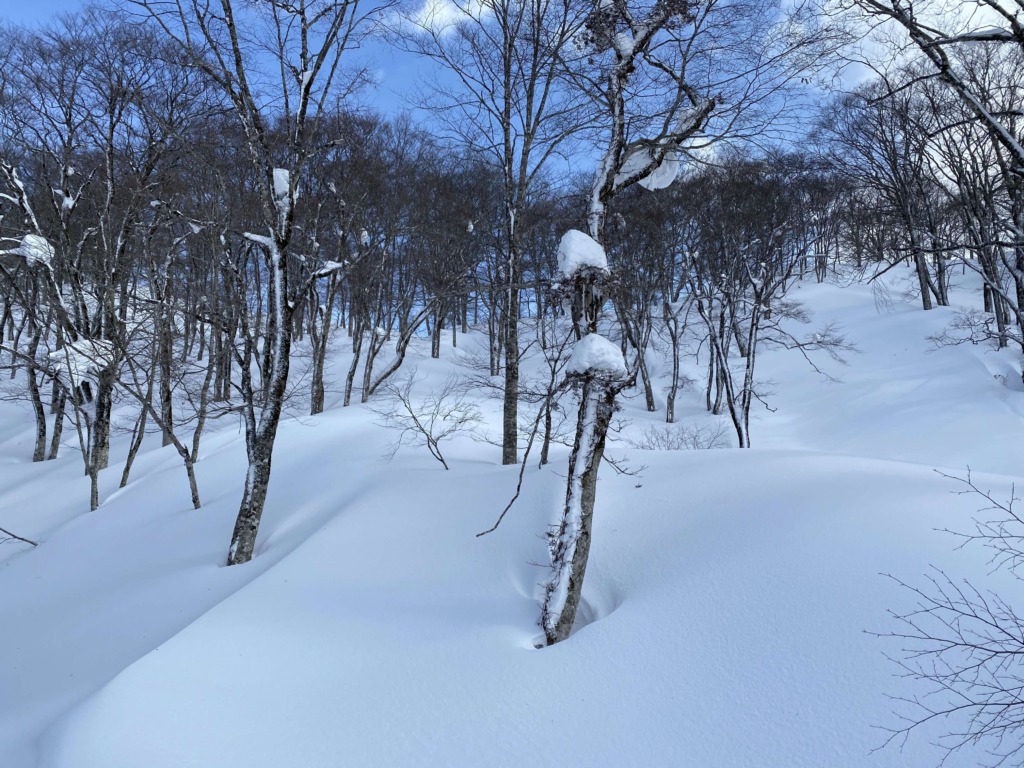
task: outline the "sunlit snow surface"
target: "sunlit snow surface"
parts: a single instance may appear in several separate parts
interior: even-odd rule
[[[934,767],[941,757],[923,732],[899,749],[871,752],[884,738],[874,726],[894,723],[887,694],[913,694],[882,655],[897,649],[864,632],[892,629],[886,609],[908,607],[908,597],[880,572],[915,580],[931,563],[997,588],[1014,582],[987,574],[985,553],[961,549],[941,528],[967,529],[978,503],[932,470],[974,474],[999,497],[1021,480],[1022,402],[1015,354],[968,346],[934,349],[926,339],[952,318],[948,309],[926,313],[898,300],[892,313],[877,312],[870,287],[804,284],[792,290],[820,323],[836,319],[859,350],[845,366],[819,359],[833,381],[820,377],[793,351],[763,349],[758,368],[774,412],[755,410],[751,428],[753,450],[642,452],[624,442],[664,417],[644,411],[643,398],[628,399],[607,453],[641,471],[635,476],[602,469],[585,600],[575,634],[556,648],[534,650],[547,530],[564,500],[565,447],[554,452],[551,467],[527,469],[523,495],[497,532],[481,538],[515,489],[518,467],[500,467],[500,451],[466,439],[450,444],[448,473],[424,452],[402,451],[390,465],[379,460],[390,439],[367,410],[329,401],[326,415],[283,423],[256,560],[244,567],[222,568],[244,469],[244,445],[236,421],[214,424],[197,467],[205,508],[192,511],[179,457],[155,439],[145,447],[126,490],[116,490],[128,438],[119,437],[102,483],[103,506],[92,514],[72,431],[62,460],[31,464],[31,417],[14,403],[0,403],[0,524],[43,543],[34,551],[0,544],[0,764],[5,768],[105,768],[415,766],[692,766],[696,768]],[[438,387],[477,339],[464,339],[433,362],[426,346],[412,350],[409,362]],[[700,392],[687,391],[678,406],[680,423],[709,424]],[[501,402],[481,400],[497,435]],[[342,353],[333,364],[333,382],[342,381],[348,360]],[[656,378],[670,370],[654,352],[648,361]],[[946,765],[974,765],[978,755],[964,752]],[[960,297],[977,302],[972,282]]]

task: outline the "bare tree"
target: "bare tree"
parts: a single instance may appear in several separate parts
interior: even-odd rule
[[[353,86],[342,71],[342,54],[363,35],[368,17],[357,0],[304,0],[247,5],[224,0],[210,4],[194,0],[133,0],[134,4],[178,46],[181,54],[213,81],[227,99],[242,130],[260,211],[252,230],[240,234],[260,252],[267,281],[265,288],[269,307],[258,333],[263,349],[257,349],[253,333],[246,333],[238,358],[248,464],[244,489],[227,557],[229,566],[251,560],[270,481],[272,456],[288,384],[297,307],[309,296],[308,284],[333,270],[317,265],[316,258],[297,263],[302,248],[296,241],[296,204],[311,156],[321,149],[320,116]],[[254,381],[253,371],[256,354],[263,358],[258,369],[262,382]],[[381,13],[380,5],[369,13]],[[282,130],[273,130],[279,120]]]
[[[549,645],[565,639],[571,632],[580,600],[589,553],[598,474],[617,396],[632,381],[619,350],[598,333],[598,324],[610,274],[603,246],[607,206],[618,193],[678,161],[677,153],[686,141],[700,131],[715,106],[714,100],[701,95],[672,64],[673,45],[663,45],[662,36],[681,42],[676,30],[685,29],[695,19],[688,3],[659,3],[645,8],[629,8],[623,0],[596,8],[587,23],[595,53],[605,56],[603,72],[592,79],[607,122],[608,142],[593,182],[587,214],[589,235],[570,230],[560,244],[560,280],[571,287],[572,317],[577,343],[566,370],[580,382],[580,405],[569,468],[565,506],[559,526],[551,535],[552,573],[545,590],[540,622]],[[660,121],[642,121],[651,134],[629,135],[629,89],[634,77],[667,75],[668,90]]]
[[[587,20],[583,56],[575,63],[574,76],[598,106],[604,147],[586,210],[590,245],[580,241],[581,254],[571,242],[563,255],[561,283],[569,288],[577,346],[566,370],[579,382],[580,404],[562,519],[551,535],[552,573],[545,590],[540,620],[549,646],[569,636],[580,600],[589,553],[598,472],[618,394],[635,379],[611,343],[597,332],[611,274],[604,255],[609,208],[617,196],[638,182],[652,191],[671,184],[688,149],[725,135],[739,135],[746,128],[771,122],[765,110],[793,76],[816,61],[817,42],[825,39],[800,4],[790,7],[784,16],[773,2],[751,2],[743,15],[717,0],[640,3],[613,0],[595,6]]]
[[[910,611],[890,612],[896,628],[879,636],[899,645],[889,656],[900,668],[900,674],[922,692],[894,697],[901,705],[896,724],[885,728],[888,734],[885,744],[903,745],[913,732],[942,728],[936,744],[947,756],[960,750],[978,748],[988,756],[984,764],[992,766],[1024,765],[1024,698],[1020,668],[1024,660],[1024,619],[1008,599],[963,580],[955,580],[937,568],[918,586],[894,578],[916,604]],[[979,545],[988,551],[993,569],[1007,569],[1016,576],[1024,558],[1024,519],[1016,508],[1014,489],[1004,501],[976,484],[969,471],[965,478],[945,476],[966,487],[961,493],[981,497],[985,505],[972,533],[952,532],[964,545]]]
[[[385,400],[373,409],[381,418],[381,425],[400,431],[400,437],[390,446],[387,457],[390,461],[403,445],[426,447],[430,453],[446,470],[451,469],[441,451],[441,443],[461,434],[475,435],[477,426],[482,422],[482,415],[470,396],[465,385],[454,376],[450,377],[438,388],[421,397],[414,392],[417,383],[422,382],[415,369],[399,380],[385,384]]]
[[[523,272],[523,236],[529,204],[539,182],[543,180],[550,161],[583,126],[581,93],[566,86],[563,60],[569,56],[586,14],[571,0],[476,0],[449,4],[451,17],[436,11],[443,7],[427,3],[419,13],[406,16],[398,37],[407,48],[435,60],[454,75],[454,81],[436,85],[433,108],[454,140],[487,159],[501,176],[503,212],[495,244],[496,259],[493,272],[500,301],[500,338],[504,361],[502,464],[518,462],[518,429],[521,295]]]

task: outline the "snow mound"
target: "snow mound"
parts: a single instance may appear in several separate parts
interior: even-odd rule
[[[571,229],[564,234],[559,244],[557,255],[557,262],[558,272],[566,278],[572,278],[576,273],[585,268],[594,268],[609,272],[607,257],[602,245],[585,233],[575,229]]]
[[[566,368],[568,374],[596,374],[616,378],[624,378],[628,372],[624,357],[618,346],[599,334],[588,334],[575,344],[573,351]]]

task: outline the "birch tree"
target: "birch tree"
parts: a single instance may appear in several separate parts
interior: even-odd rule
[[[70,402],[87,474],[91,480],[90,508],[99,506],[98,475],[109,463],[112,407],[130,319],[130,295],[137,280],[135,268],[135,234],[174,151],[181,124],[189,119],[189,98],[197,93],[175,65],[154,66],[148,59],[163,46],[154,35],[107,12],[93,8],[84,14],[62,19],[58,24],[19,39],[9,72],[17,95],[3,106],[11,130],[7,147],[19,160],[0,159],[0,204],[16,208],[23,223],[21,243],[6,249],[6,257],[19,256],[34,275],[37,301],[22,301],[23,317],[33,317],[32,351],[22,359],[33,373],[41,368],[54,378],[58,391],[54,435],[59,435],[65,401]],[[37,383],[28,383],[37,417],[37,457],[44,437]]]
[[[427,3],[422,10],[406,16],[398,35],[404,47],[434,60],[454,75],[454,84],[448,81],[435,87],[434,112],[454,140],[489,160],[501,175],[503,208],[495,276],[501,295],[501,338],[504,356],[502,463],[517,464],[521,295],[524,220],[531,196],[546,172],[549,162],[583,126],[580,93],[565,87],[563,62],[580,30],[585,16],[573,0],[473,0],[442,5]]]
[[[598,325],[611,274],[602,243],[608,206],[616,194],[644,179],[652,187],[664,186],[664,178],[675,175],[680,148],[703,127],[715,106],[715,100],[701,94],[685,80],[685,74],[666,63],[661,36],[673,37],[672,27],[685,27],[695,20],[690,2],[658,2],[645,8],[631,8],[622,0],[598,5],[588,21],[589,43],[598,54],[606,54],[605,71],[594,78],[607,128],[607,142],[591,187],[587,213],[588,233],[570,230],[559,243],[559,279],[571,293],[573,327],[577,341],[567,366],[567,373],[579,383],[580,401],[573,447],[570,454],[565,504],[558,528],[551,534],[552,573],[545,590],[540,621],[549,646],[568,637],[575,622],[589,555],[598,473],[618,395],[633,379],[618,347],[599,333]],[[670,87],[658,126],[649,133],[630,134],[629,89],[637,77],[667,74]]]
[[[768,109],[787,81],[814,64],[824,39],[799,3],[782,13],[773,2],[751,2],[739,14],[737,6],[715,0],[656,0],[649,2],[602,0],[593,7],[578,43],[581,54],[572,70],[575,80],[590,96],[598,110],[603,149],[590,190],[586,216],[588,233],[569,231],[560,243],[558,282],[570,301],[576,344],[566,370],[579,388],[580,402],[561,520],[551,534],[552,569],[542,604],[541,623],[549,646],[570,635],[580,600],[589,553],[599,469],[618,394],[635,381],[636,371],[629,372],[618,346],[599,333],[599,322],[612,275],[604,249],[606,220],[615,197],[637,183],[653,191],[672,184],[687,153],[698,144],[767,125],[780,109]]]
[[[267,281],[265,289],[269,309],[262,318],[262,327],[245,334],[238,357],[248,465],[243,493],[228,552],[228,565],[245,563],[252,558],[269,485],[274,445],[284,406],[289,377],[296,310],[309,294],[308,283],[343,267],[338,261],[325,264],[317,253],[303,253],[296,237],[296,203],[311,155],[323,148],[318,130],[322,116],[353,83],[343,68],[343,54],[363,36],[368,18],[357,0],[268,0],[254,4],[222,0],[133,0],[135,6],[177,44],[182,55],[209,77],[226,97],[244,136],[259,212],[250,229],[238,234],[259,251]],[[261,361],[254,381],[254,359],[259,353]]]

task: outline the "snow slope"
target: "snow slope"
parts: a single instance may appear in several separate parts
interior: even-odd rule
[[[183,473],[173,452],[153,449],[140,458],[131,486],[119,492],[110,476],[100,511],[82,514],[86,486],[75,456],[43,465],[27,464],[27,418],[6,405],[0,428],[0,524],[44,542],[18,555],[4,543],[0,571],[0,764],[7,768],[168,768],[245,765],[255,768],[361,766],[691,766],[709,768],[936,765],[941,757],[922,732],[898,749],[875,750],[894,721],[886,694],[911,693],[882,654],[892,646],[866,632],[892,630],[886,610],[908,607],[908,596],[881,572],[912,581],[932,564],[1010,591],[1020,586],[987,570],[984,553],[961,550],[939,528],[967,528],[978,503],[933,469],[962,474],[967,464],[998,497],[1023,476],[1013,449],[1024,437],[1021,392],[1012,386],[1017,356],[971,347],[935,348],[925,339],[949,322],[950,311],[920,312],[908,301],[879,314],[870,287],[802,284],[795,292],[820,323],[835,319],[858,350],[844,367],[821,359],[833,381],[823,379],[790,350],[765,350],[759,372],[776,393],[752,423],[753,450],[646,452],[615,441],[608,452],[643,470],[636,476],[602,472],[584,611],[572,638],[553,648],[535,651],[539,589],[547,556],[543,532],[555,521],[564,488],[565,449],[545,469],[529,468],[523,495],[497,531],[481,538],[516,487],[517,469],[499,466],[499,449],[465,439],[451,444],[448,473],[424,452],[404,448],[390,465],[379,460],[389,440],[364,408],[339,409],[283,425],[257,558],[247,566],[221,568],[239,493],[244,451],[236,425],[207,437],[198,472],[206,506],[191,511]],[[659,421],[636,398],[626,403],[627,436]],[[684,396],[681,421],[707,421],[697,391]],[[446,349],[442,361],[417,360],[437,382],[459,356]],[[966,752],[946,765],[974,765]],[[498,404],[484,401],[496,424]]]

